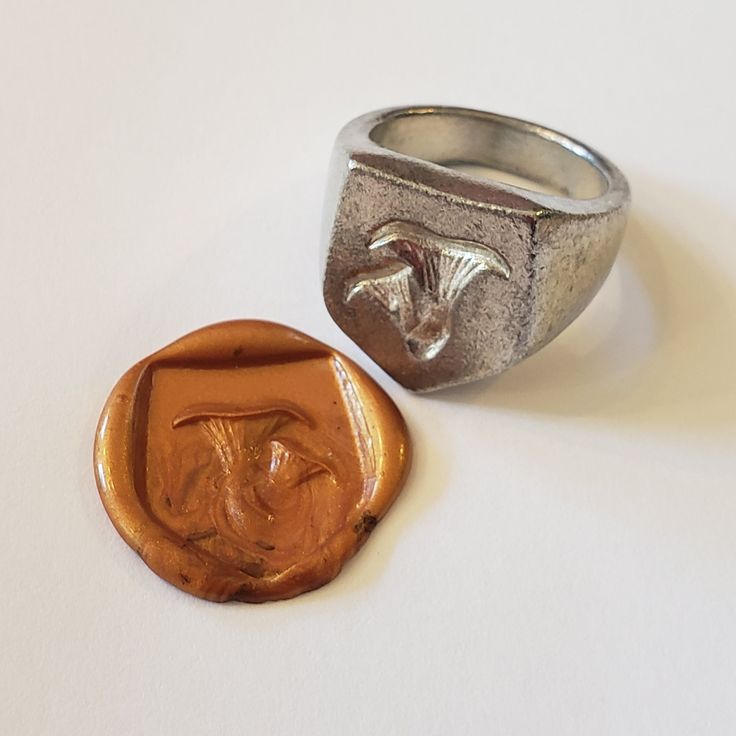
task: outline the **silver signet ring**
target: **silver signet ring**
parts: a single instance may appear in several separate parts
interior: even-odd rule
[[[340,328],[397,381],[411,390],[428,391],[497,374],[543,347],[579,315],[601,286],[614,261],[623,234],[630,197],[627,180],[614,165],[591,148],[561,133],[521,120],[480,111],[448,107],[410,107],[371,112],[350,122],[339,134],[333,154],[325,210],[324,299],[329,312]]]

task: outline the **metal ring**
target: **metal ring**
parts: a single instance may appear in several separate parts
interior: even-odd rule
[[[577,317],[599,289],[613,264],[623,234],[630,197],[626,178],[611,162],[589,147],[561,133],[525,121],[486,112],[452,107],[407,107],[369,113],[350,122],[338,135],[333,155],[325,211],[327,253],[324,268],[324,296],[328,311],[340,327],[395,379],[410,390],[427,391],[500,373],[547,344]]]

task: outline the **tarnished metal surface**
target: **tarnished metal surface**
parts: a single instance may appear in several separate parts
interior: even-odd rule
[[[341,328],[396,380],[412,390],[426,391],[473,380],[501,372],[548,343],[578,315],[601,286],[615,258],[623,232],[629,200],[629,188],[622,174],[602,156],[564,135],[515,119],[458,108],[403,108],[371,113],[353,121],[337,136],[325,209],[326,244],[324,295],[329,312]],[[535,182],[544,193],[459,171],[468,164],[487,167]]]

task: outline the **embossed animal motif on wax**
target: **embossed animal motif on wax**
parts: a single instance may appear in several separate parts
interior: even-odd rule
[[[167,514],[187,541],[234,563],[250,575],[258,578],[270,569],[279,569],[314,551],[342,522],[342,509],[330,502],[331,494],[324,492],[336,483],[336,471],[304,443],[311,421],[294,407],[255,409],[226,406],[192,406],[173,419],[174,430],[195,426],[199,431],[199,440],[181,448],[168,466],[163,484],[172,490],[166,498]]]
[[[374,234],[368,247],[380,260],[376,268],[359,274],[348,284],[345,297],[347,304],[359,295],[364,294],[378,301],[389,314],[399,330],[408,350],[417,360],[428,361],[436,357],[446,345],[451,333],[453,306],[469,283],[479,275],[485,273],[508,280],[511,273],[510,265],[499,252],[487,246],[470,241],[443,237],[420,225],[401,221],[393,221],[382,226]]]

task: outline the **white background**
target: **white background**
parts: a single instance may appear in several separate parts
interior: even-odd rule
[[[733,17],[726,2],[367,2],[2,1],[0,5],[0,249],[2,447],[0,457],[0,734],[736,734],[736,289]],[[322,303],[318,267],[322,194],[331,145],[341,124],[370,109],[409,103],[461,104],[534,119],[599,147],[629,175],[635,201],[621,257],[600,295],[572,328],[542,352],[497,379],[418,398],[390,380],[331,322]],[[404,412],[415,440],[416,462],[405,492],[361,553],[331,585],[291,601],[260,606],[211,604],[183,594],[153,575],[115,533],[97,497],[90,453],[98,413],[114,381],[133,362],[196,327],[239,316],[288,323],[350,354],[385,386]]]

